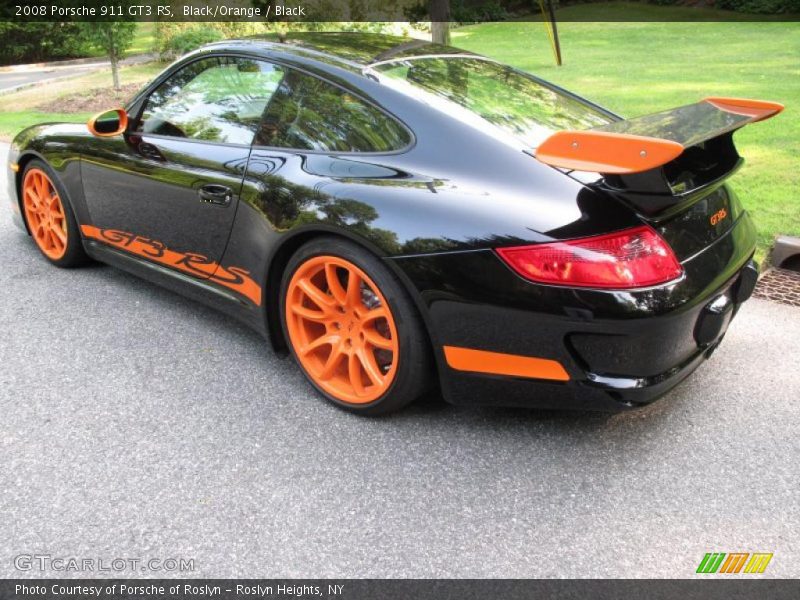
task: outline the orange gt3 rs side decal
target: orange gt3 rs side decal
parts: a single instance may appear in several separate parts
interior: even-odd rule
[[[250,277],[249,271],[239,267],[224,267],[202,255],[193,253],[180,253],[169,249],[161,242],[126,232],[109,229],[102,229],[89,225],[81,225],[82,234],[87,237],[140,256],[152,261],[183,271],[197,277],[206,278],[218,284],[229,288],[246,297],[257,305],[261,305],[262,297],[261,286]]]
[[[549,359],[500,353],[452,346],[444,346],[445,357],[449,366],[455,370],[500,375],[512,376],[560,381],[568,381],[570,378],[563,366],[557,361]]]

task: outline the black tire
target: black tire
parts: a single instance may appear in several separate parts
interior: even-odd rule
[[[418,399],[430,389],[434,376],[432,356],[427,334],[417,310],[400,281],[378,258],[358,245],[337,237],[326,236],[315,238],[299,248],[289,261],[282,277],[280,293],[280,315],[284,336],[295,360],[310,382],[325,398],[342,408],[358,414],[374,416],[386,414],[399,410]],[[288,330],[286,308],[288,286],[299,267],[311,259],[320,256],[333,256],[349,261],[370,278],[386,301],[394,321],[399,349],[395,374],[387,390],[378,398],[368,403],[358,404],[344,401],[321,388],[299,360]]]
[[[46,174],[59,196],[63,207],[67,230],[66,252],[59,258],[55,259],[50,257],[38,246],[37,241],[33,240],[43,257],[55,266],[62,268],[75,268],[86,264],[91,261],[84,249],[78,224],[74,214],[70,198],[66,189],[53,169],[46,163],[38,159],[34,159],[27,163],[21,181],[24,182],[28,173],[32,170],[37,169],[42,171]],[[21,211],[29,231],[33,235],[25,210],[23,206]],[[20,196],[23,193],[21,189]]]

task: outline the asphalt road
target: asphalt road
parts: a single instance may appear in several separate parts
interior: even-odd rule
[[[17,87],[26,86],[51,80],[76,76],[102,69],[111,69],[108,60],[82,64],[52,65],[40,67],[32,67],[22,71],[0,71],[0,94],[4,91],[11,91]],[[138,64],[153,59],[153,55],[136,55],[122,61],[123,65]]]
[[[775,553],[764,577],[800,577],[800,437],[797,430],[800,413],[800,310],[751,299],[733,324],[722,347],[692,378],[650,409],[621,415],[564,414],[511,410],[466,410],[432,402],[383,420],[354,417],[320,401],[291,362],[274,356],[262,339],[224,316],[111,268],[99,266],[70,271],[52,268],[39,256],[32,242],[10,223],[5,197],[0,200],[0,466],[0,577],[42,574],[14,569],[14,557],[29,554],[110,560],[117,558],[194,558],[193,577],[242,576],[287,577],[691,577],[706,551]]]
[[[79,65],[70,67],[50,68],[38,69],[27,71],[18,71],[4,72],[0,73],[0,91],[6,90],[20,86],[42,82],[50,79],[80,75],[84,73],[96,70],[101,66],[106,68],[107,64],[99,65],[93,64],[91,65]]]

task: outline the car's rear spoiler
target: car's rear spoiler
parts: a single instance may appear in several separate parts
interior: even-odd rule
[[[637,118],[617,121],[597,128],[580,131],[559,131],[547,138],[535,151],[535,156],[540,162],[565,169],[600,173],[604,175],[623,175],[641,173],[664,166],[681,156],[687,149],[732,132],[747,124],[770,118],[783,110],[783,105],[774,102],[732,98],[708,97],[700,102]]]

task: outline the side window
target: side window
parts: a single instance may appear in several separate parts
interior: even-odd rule
[[[250,144],[260,124],[266,106],[283,78],[284,69],[266,62],[236,57],[212,57],[193,62],[180,70],[160,85],[148,98],[138,128],[139,132],[224,143]]]
[[[380,110],[343,90],[317,78],[292,69],[286,69],[286,73],[266,111],[262,125],[254,143],[258,145],[320,151],[357,152],[381,152],[401,149],[410,142],[410,136],[405,128]]]

